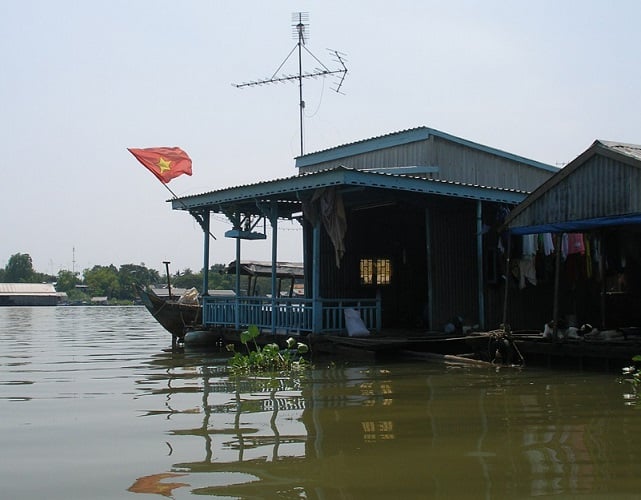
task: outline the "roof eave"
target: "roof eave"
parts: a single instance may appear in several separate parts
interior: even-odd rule
[[[596,140],[587,149],[537,188],[521,203],[513,210],[504,222],[503,227],[511,231],[522,230],[530,226],[515,226],[511,225],[512,221],[525,211],[542,196],[565,179],[594,156],[599,155],[613,159],[637,168],[641,168],[641,161],[635,157],[621,152],[614,147],[618,143]]]
[[[366,188],[375,188],[397,190],[427,194],[438,195],[515,204],[520,202],[527,196],[527,192],[429,179],[404,175],[377,173],[339,167],[339,168],[260,183],[232,188],[169,200],[174,210],[196,210],[206,208],[218,210],[222,205],[232,205],[236,202],[244,202],[255,199],[265,200],[278,195],[292,195],[294,192],[299,200],[305,197],[304,192],[334,186],[358,186]]]

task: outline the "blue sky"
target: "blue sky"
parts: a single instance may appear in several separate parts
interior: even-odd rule
[[[639,62],[641,3],[634,1],[403,1],[212,1],[123,0],[119,1],[21,0],[0,5],[0,139],[4,158],[0,250],[0,267],[15,253],[30,253],[37,271],[57,273],[61,268],[81,271],[94,265],[141,263],[162,271],[164,259],[172,262],[172,270],[202,267],[202,231],[187,213],[171,210],[166,189],[129,154],[126,147],[181,146],[193,159],[193,177],[178,177],[168,185],[180,196],[296,174],[294,159],[299,153],[298,88],[292,83],[239,90],[230,84],[270,77],[295,45],[290,16],[297,11],[309,12],[310,36],[307,48],[328,66],[334,66],[326,47],[346,53],[349,72],[340,95],[331,91],[332,79],[308,80],[305,85],[305,151],[309,152],[422,125],[549,164],[569,163],[596,139],[641,143],[640,67]],[[234,241],[222,237],[229,224],[214,218],[210,263],[228,262],[234,258]],[[300,232],[295,224],[281,226],[279,260],[301,260]],[[244,244],[243,258],[270,259],[270,242]],[[282,72],[295,73],[294,60]],[[307,70],[318,65],[306,59]]]

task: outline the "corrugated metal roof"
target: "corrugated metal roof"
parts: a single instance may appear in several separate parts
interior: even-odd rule
[[[218,212],[222,211],[223,205],[236,206],[246,202],[245,209],[260,212],[256,204],[275,200],[281,205],[292,204],[291,213],[300,210],[301,201],[307,191],[309,195],[319,188],[334,186],[356,186],[366,188],[377,188],[482,200],[506,203],[518,203],[528,195],[526,191],[483,186],[450,181],[431,179],[405,174],[395,174],[383,172],[375,172],[338,167],[338,168],[297,175],[291,177],[259,182],[169,200],[174,210],[190,210],[205,208]]]
[[[246,275],[267,277],[272,275],[272,263],[267,261],[246,261],[240,260],[240,273]],[[295,277],[300,278],[304,277],[304,267],[303,263],[293,262],[286,262],[280,261],[276,263],[276,277]],[[236,261],[234,260],[227,266],[226,271],[229,274],[236,274]]]
[[[431,135],[481,151],[525,164],[550,172],[556,172],[556,168],[550,165],[539,162],[465,139],[431,128],[421,126],[365,139],[306,154],[296,158],[296,167],[303,167],[338,159],[343,157],[361,154],[377,150],[428,139]]]
[[[590,147],[544,183],[515,208],[505,222],[505,226],[514,232],[520,234],[555,231],[572,230],[578,226],[584,230],[604,224],[611,225],[635,223],[636,219],[632,215],[641,213],[641,192],[636,188],[641,182],[641,146],[617,142],[597,140]]]
[[[599,143],[615,152],[625,155],[637,160],[641,160],[641,145],[621,143],[617,142],[599,140],[595,143]]]
[[[57,293],[53,284],[27,283],[0,283],[0,295],[56,295]]]
[[[235,296],[235,292],[232,290],[209,290],[208,293],[211,296]],[[169,295],[169,288],[165,287],[153,287],[151,289],[153,293],[160,297],[167,298]],[[171,289],[172,297],[179,298],[187,292],[191,290],[186,288],[177,288],[172,286]]]

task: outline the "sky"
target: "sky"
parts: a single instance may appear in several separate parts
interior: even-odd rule
[[[347,76],[338,94],[332,77],[304,81],[306,153],[411,128],[424,126],[551,165],[566,165],[598,139],[641,144],[641,29],[641,2],[577,0],[502,1],[360,0],[235,0],[95,0],[10,0],[0,3],[0,146],[3,153],[3,177],[0,183],[0,268],[16,253],[29,253],[36,271],[55,275],[63,269],[79,272],[97,265],[143,264],[164,273],[163,261],[171,261],[171,271],[202,268],[203,231],[187,212],[170,209],[171,193],[126,150],[130,148],[181,146],[193,160],[193,175],[176,178],[167,185],[178,197],[296,175],[295,158],[300,152],[298,87],[295,82],[238,89],[231,84],[297,73],[297,58],[286,58],[297,42],[292,33],[292,13],[308,12],[309,36],[306,48],[331,70],[337,67],[327,48],[346,53]],[[223,238],[230,224],[217,214],[211,224],[210,264],[231,262],[235,256],[235,240]],[[302,260],[302,232],[296,223],[280,223],[278,260]],[[242,258],[271,260],[270,232],[265,242],[243,242]],[[312,71],[319,65],[307,54],[303,59],[303,70]]]

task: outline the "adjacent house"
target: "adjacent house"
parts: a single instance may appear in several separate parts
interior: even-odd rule
[[[541,329],[544,323],[554,318],[572,326],[587,323],[602,329],[641,327],[641,188],[641,145],[597,140],[584,152],[531,193],[506,219],[506,227],[513,243],[511,258],[519,262],[529,258],[532,281],[528,278],[523,288],[512,287],[509,300],[522,301],[524,296],[548,297],[545,302],[538,301],[537,316],[531,324],[522,326]]]
[[[56,292],[54,284],[26,283],[0,283],[0,306],[47,306],[58,305],[66,296],[66,294]]]

